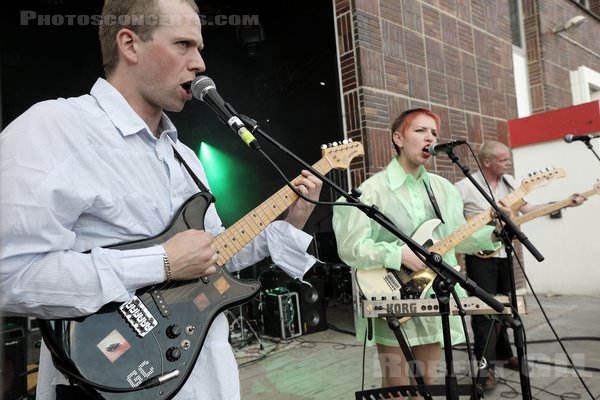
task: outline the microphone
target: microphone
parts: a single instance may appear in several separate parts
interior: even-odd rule
[[[256,139],[240,119],[237,113],[230,104],[224,101],[218,93],[214,81],[210,78],[206,76],[197,76],[193,81],[191,85],[191,92],[195,98],[204,102],[217,114],[220,119],[230,127],[233,131],[237,133],[244,142],[249,146],[254,142],[253,146],[256,146]]]
[[[600,137],[600,134],[575,135],[569,134],[564,137],[564,141],[568,143],[570,143],[576,141],[583,141],[587,142],[592,139]]]
[[[429,154],[433,156],[437,156],[441,153],[448,153],[452,152],[453,148],[459,145],[468,143],[464,140],[454,140],[446,143],[442,143],[434,144],[430,146],[426,149]]]

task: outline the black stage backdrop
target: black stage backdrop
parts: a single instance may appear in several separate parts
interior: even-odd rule
[[[258,120],[265,131],[310,164],[314,164],[321,156],[319,145],[343,138],[341,118],[332,2],[319,0],[296,2],[264,1],[200,1],[205,47],[203,54],[207,68],[204,74],[213,79],[221,96],[240,112]],[[2,48],[1,71],[2,127],[6,125],[37,101],[60,97],[76,96],[87,93],[97,78],[103,75],[97,32],[97,20],[104,2],[97,0],[24,0],[3,5],[0,41]],[[226,225],[234,222],[285,184],[272,168],[223,124],[207,106],[199,101],[191,101],[182,112],[170,115],[178,128],[181,140],[198,152],[203,141],[236,162],[215,181],[210,182],[213,188],[229,194],[216,202],[229,211],[219,210]],[[311,233],[330,230],[330,207],[318,207],[305,229]],[[298,175],[299,167],[262,140],[265,149],[278,163],[290,178]],[[244,200],[228,207],[227,196]],[[334,196],[325,187],[322,198],[327,200]]]

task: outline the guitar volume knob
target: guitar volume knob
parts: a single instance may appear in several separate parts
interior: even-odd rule
[[[181,333],[181,327],[177,325],[171,325],[167,327],[166,332],[167,337],[171,338],[172,339],[177,338]]]
[[[172,347],[167,350],[166,355],[167,360],[171,362],[177,361],[181,356],[181,352],[179,348],[175,347]]]

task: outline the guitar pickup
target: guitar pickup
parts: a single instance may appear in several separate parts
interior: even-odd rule
[[[131,301],[123,303],[119,308],[119,311],[139,336],[143,337],[148,333],[156,326],[158,325],[158,321],[153,316],[141,300],[136,295]]]
[[[165,300],[160,290],[155,286],[150,290],[150,294],[159,310],[159,311],[163,317],[168,317],[170,313],[169,309]]]

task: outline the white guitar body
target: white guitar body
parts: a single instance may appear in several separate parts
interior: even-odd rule
[[[373,300],[381,300],[385,299],[394,300],[416,298],[423,298],[428,290],[431,286],[435,273],[429,269],[417,273],[403,266],[400,271],[385,268],[371,269],[355,269],[356,278],[360,291],[366,299]],[[426,248],[430,248],[434,244],[433,237],[433,232],[442,222],[438,219],[431,219],[420,225],[412,235],[412,239]],[[428,282],[422,282],[425,278]]]
[[[431,286],[436,275],[430,268],[420,272],[415,272],[402,265],[399,271],[383,268],[366,270],[356,268],[355,275],[357,283],[362,295],[368,300],[390,300],[423,299]],[[433,242],[433,232],[442,222],[438,219],[428,220],[418,227],[412,236],[413,240],[429,250],[442,256],[480,229],[492,220],[491,208],[474,216],[464,225],[440,240]],[[518,188],[502,199],[503,204],[511,207],[522,202],[523,196],[538,186],[543,186],[554,179],[564,177],[564,169],[553,169],[542,172],[530,174],[528,178],[524,179]],[[410,317],[403,317],[400,322],[410,319]]]

